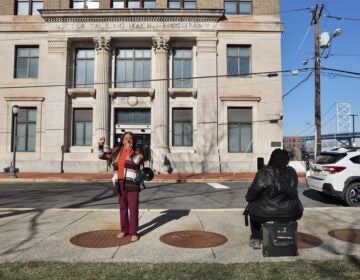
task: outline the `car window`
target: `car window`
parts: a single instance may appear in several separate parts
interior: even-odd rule
[[[358,156],[357,156],[350,158],[351,161],[356,164],[360,164],[360,155]]]
[[[314,161],[314,163],[319,164],[332,164],[337,162],[341,159],[346,156],[346,153],[321,153],[319,156],[318,155]]]

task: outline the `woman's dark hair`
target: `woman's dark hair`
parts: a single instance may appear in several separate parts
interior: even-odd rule
[[[134,142],[135,139],[134,134],[132,132],[128,131],[126,132],[125,133],[121,135],[120,143],[120,147],[124,146],[123,145],[123,140],[126,135],[131,135],[131,136]]]
[[[290,160],[288,152],[285,150],[281,149],[277,148],[279,149],[275,149],[272,153],[270,159],[268,163],[268,166],[273,167],[271,168],[276,169],[280,170],[287,166]]]
[[[290,160],[289,155],[287,151],[282,149],[275,149],[272,153],[269,160],[268,165],[270,167],[274,170],[276,181],[275,187],[280,191],[289,192],[291,192],[291,189],[289,189],[290,183],[290,178],[287,170],[287,166]]]

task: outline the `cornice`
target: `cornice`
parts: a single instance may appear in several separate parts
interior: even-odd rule
[[[67,22],[136,22],[146,21],[151,22],[167,22],[171,21],[188,22],[218,22],[224,18],[224,9],[188,9],[184,10],[152,9],[85,9],[53,9],[51,10],[41,10],[40,12],[43,19],[48,23]]]

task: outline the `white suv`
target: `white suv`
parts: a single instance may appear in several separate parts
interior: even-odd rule
[[[323,152],[310,163],[310,168],[306,174],[306,183],[309,188],[331,195],[336,196],[342,199],[350,206],[360,206],[360,148],[339,148],[328,152]]]

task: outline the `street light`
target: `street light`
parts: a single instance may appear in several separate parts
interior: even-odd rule
[[[16,171],[16,158],[17,140],[17,116],[19,112],[19,107],[16,105],[15,104],[12,108],[13,120],[13,159],[11,169],[10,171],[12,179],[13,178],[17,178]]]

